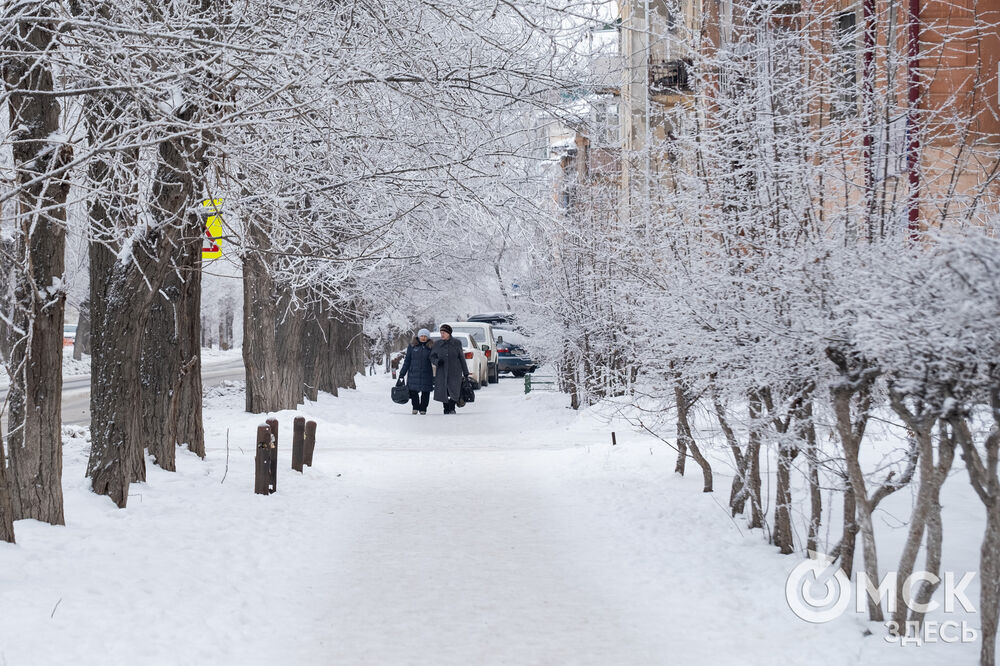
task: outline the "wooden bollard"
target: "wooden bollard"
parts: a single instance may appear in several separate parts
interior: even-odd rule
[[[271,460],[270,469],[271,483],[273,487],[272,493],[276,491],[277,468],[279,436],[279,424],[277,419],[272,418],[265,421],[271,432],[273,440],[274,454]]]
[[[311,467],[313,462],[313,456],[315,448],[317,423],[311,420],[306,422],[305,427],[305,434],[304,455],[303,460],[304,464]]]
[[[292,469],[301,473],[303,469],[304,443],[305,429],[305,421],[304,417],[295,417],[293,424],[292,456],[291,461]]]
[[[267,495],[276,491],[275,477],[272,471],[275,467],[276,455],[276,449],[271,428],[267,425],[260,425],[257,430],[255,464],[255,493]]]

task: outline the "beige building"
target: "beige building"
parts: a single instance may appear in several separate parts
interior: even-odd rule
[[[688,79],[688,73],[692,52],[692,35],[696,34],[701,10],[701,0],[682,0],[674,4],[674,12],[665,0],[619,0],[620,24],[620,45],[623,67],[621,98],[621,134],[623,150],[621,176],[621,217],[626,220],[635,215],[634,197],[646,201],[659,178],[658,155],[647,149],[670,137],[672,130],[669,109],[690,99],[692,92]]]
[[[775,29],[807,29],[813,43],[809,85],[816,90],[842,88],[840,96],[827,94],[818,108],[809,107],[819,124],[830,118],[852,118],[845,144],[872,146],[847,149],[841,157],[848,164],[859,198],[876,187],[898,200],[913,197],[924,202],[918,211],[909,207],[919,227],[947,224],[937,203],[958,193],[979,206],[984,194],[994,208],[1000,192],[990,179],[995,178],[1000,138],[1000,94],[997,84],[1000,67],[1000,0],[872,0],[818,0],[814,2],[772,1],[764,10]],[[672,134],[670,109],[694,99],[687,75],[692,56],[703,55],[759,25],[762,3],[748,0],[619,0],[620,44],[623,66],[621,97],[622,156],[620,213],[625,220],[641,213],[640,201],[648,201],[665,182],[655,149]],[[912,42],[910,11],[916,8],[921,59],[910,76],[908,47]],[[864,99],[876,99],[866,116]],[[916,102],[911,102],[910,88],[916,80]],[[865,21],[874,26],[866,41]],[[711,85],[699,94],[712,95]],[[947,214],[957,217],[955,206]],[[866,71],[872,84],[866,88]],[[915,159],[920,168],[910,168]]]

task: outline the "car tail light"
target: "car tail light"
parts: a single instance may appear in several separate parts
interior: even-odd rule
[[[473,359],[473,353],[471,352],[466,352],[465,354],[465,358],[470,360]]]
[[[507,348],[498,348],[498,353],[509,353],[509,349]]]
[[[492,350],[488,348],[485,351],[485,355],[487,359],[491,358],[491,354]]]

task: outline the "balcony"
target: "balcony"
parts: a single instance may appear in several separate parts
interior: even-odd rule
[[[692,92],[689,82],[688,72],[691,65],[690,59],[674,59],[661,61],[650,61],[648,66],[650,94],[655,95],[680,95]]]

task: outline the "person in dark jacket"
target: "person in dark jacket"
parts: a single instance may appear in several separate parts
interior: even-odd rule
[[[434,376],[430,358],[431,353],[434,342],[429,338],[430,332],[426,329],[420,329],[417,335],[407,349],[404,361],[399,374],[400,383],[406,378],[412,406],[412,414],[425,414],[429,403],[429,397],[434,385]]]
[[[461,342],[452,337],[452,327],[443,323],[440,328],[441,339],[432,349],[430,355],[430,362],[435,368],[435,382],[434,397],[435,401],[444,403],[444,414],[456,414],[456,404],[461,396],[461,387],[463,378],[469,376],[469,372]]]

